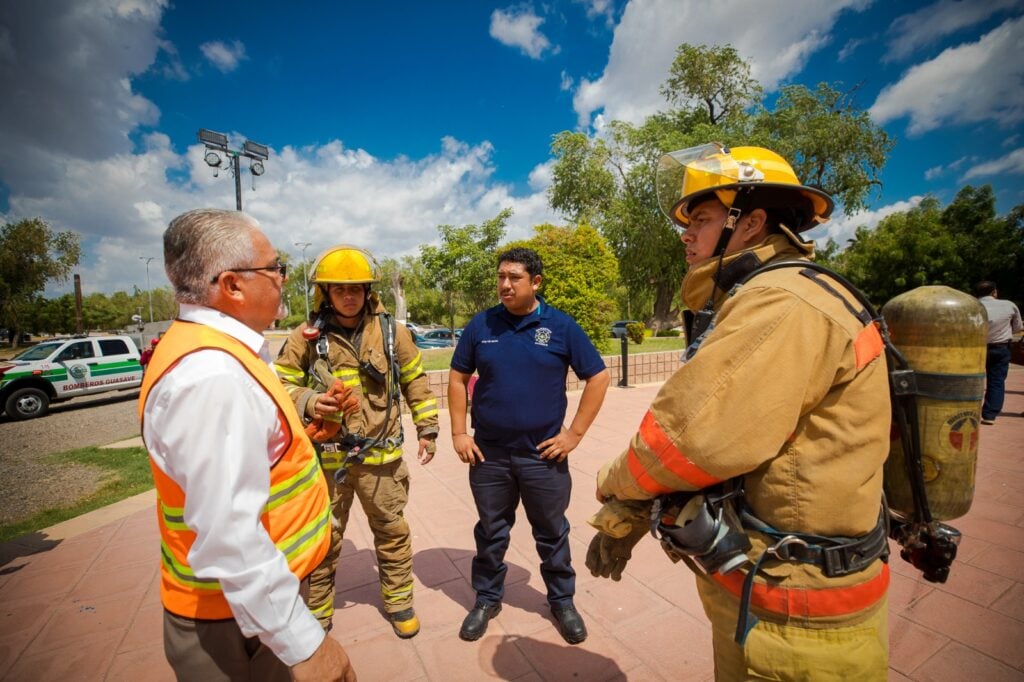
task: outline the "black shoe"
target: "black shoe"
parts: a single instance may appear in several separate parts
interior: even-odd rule
[[[555,619],[561,635],[569,644],[577,644],[583,642],[587,637],[587,629],[581,616],[572,603],[564,606],[551,606],[551,612]]]
[[[462,624],[459,634],[460,638],[467,641],[474,641],[482,637],[486,631],[489,620],[499,614],[502,607],[500,602],[492,604],[477,602],[474,607],[465,618]]]

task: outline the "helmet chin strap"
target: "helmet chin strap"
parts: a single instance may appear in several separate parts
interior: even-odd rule
[[[714,317],[714,306],[720,273],[727,247],[735,231],[738,221],[750,202],[752,187],[745,187],[738,190],[732,205],[730,208],[712,257],[717,257],[717,264],[712,277],[712,287],[708,298],[702,309],[696,313],[690,336],[691,341],[704,333],[710,325]]]

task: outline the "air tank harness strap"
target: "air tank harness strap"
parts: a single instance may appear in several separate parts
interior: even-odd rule
[[[347,476],[348,469],[354,464],[361,464],[373,449],[393,450],[402,447],[404,440],[401,432],[398,437],[390,437],[383,439],[368,438],[352,434],[347,434],[338,441],[325,443],[315,445],[318,452],[336,453],[341,452],[345,453],[344,459],[333,475],[337,483],[343,483]]]
[[[753,515],[749,509],[742,509],[740,516],[744,529],[755,531],[774,539],[775,543],[767,547],[747,574],[743,584],[735,641],[742,646],[751,630],[759,620],[750,611],[750,603],[755,576],[765,560],[788,561],[812,564],[820,568],[826,577],[833,578],[847,575],[864,570],[879,558],[886,560],[889,554],[887,512],[883,504],[875,528],[865,535],[858,537],[841,537],[778,531]]]

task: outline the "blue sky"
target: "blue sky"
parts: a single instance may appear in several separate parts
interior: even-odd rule
[[[528,237],[534,224],[562,219],[547,207],[551,137],[564,129],[600,135],[610,119],[638,122],[664,105],[658,92],[678,44],[732,44],[770,94],[786,83],[842,82],[897,142],[867,211],[837,218],[811,235],[845,240],[859,224],[871,227],[887,214],[913,206],[929,193],[948,203],[963,184],[993,184],[1001,213],[1024,201],[1024,0],[889,2],[865,0],[717,0],[568,0],[524,2],[345,3],[130,0],[56,0],[40,3],[0,0],[0,87],[7,97],[0,111],[0,215],[6,222],[39,215],[56,228],[81,232],[86,253],[80,271],[86,292],[145,287],[143,256],[158,256],[150,271],[154,286],[165,285],[159,239],[169,219],[190,207],[234,205],[233,182],[226,171],[213,178],[195,134],[202,127],[229,133],[235,146],[247,137],[272,148],[265,175],[255,180],[243,169],[243,202],[278,247],[298,255],[294,242],[312,242],[307,255],[338,242],[356,243],[383,257],[416,253],[420,244],[436,240],[436,225],[480,222],[511,206],[510,238]]]

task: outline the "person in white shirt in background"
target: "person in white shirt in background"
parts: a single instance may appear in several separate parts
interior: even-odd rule
[[[201,209],[174,218],[164,235],[165,267],[180,306],[179,316],[154,353],[140,396],[142,431],[157,488],[162,561],[161,600],[165,608],[163,648],[179,680],[343,680],[353,682],[357,679],[343,646],[325,634],[304,603],[302,583],[326,552],[329,535],[329,510],[325,479],[297,415],[272,369],[268,346],[261,333],[278,317],[286,269],[254,219],[241,212]]]
[[[975,286],[975,294],[986,310],[989,322],[987,343],[986,366],[987,381],[982,411],[982,424],[993,424],[1003,407],[1005,394],[1005,382],[1008,372],[1011,354],[1010,345],[1014,335],[1022,331],[1022,321],[1020,311],[1012,301],[998,300],[998,291],[995,283],[991,281],[980,281]]]

